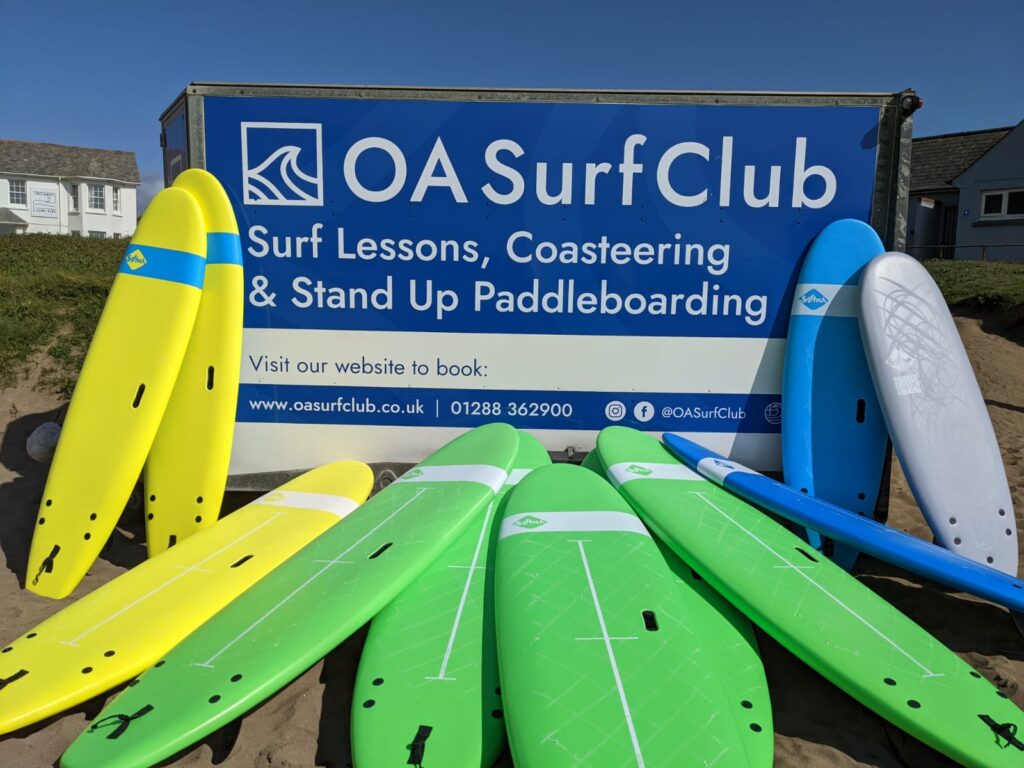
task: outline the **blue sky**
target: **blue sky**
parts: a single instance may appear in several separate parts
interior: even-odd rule
[[[159,115],[189,81],[287,82],[532,87],[894,91],[913,86],[926,102],[915,118],[915,136],[1009,125],[1024,119],[1024,49],[1024,0],[990,0],[979,4],[948,0],[833,0],[756,0],[589,2],[477,2],[442,0],[411,2],[216,2],[46,2],[0,0],[0,137],[135,150],[148,194],[160,184]]]

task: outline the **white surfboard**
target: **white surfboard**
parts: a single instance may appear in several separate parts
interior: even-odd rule
[[[1015,576],[1019,568],[1016,522],[1002,459],[986,406],[954,322],[941,292],[925,268],[915,258],[891,251],[875,258],[863,271],[860,287],[860,326],[868,361],[891,438],[913,493],[939,544],[955,552]]]

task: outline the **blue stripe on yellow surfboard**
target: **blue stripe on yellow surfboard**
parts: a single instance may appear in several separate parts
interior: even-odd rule
[[[207,265],[242,265],[242,255],[239,235],[231,233],[209,232],[207,240]]]
[[[192,253],[133,243],[129,245],[119,268],[118,273],[179,283],[201,289],[203,286],[206,261],[202,256]]]

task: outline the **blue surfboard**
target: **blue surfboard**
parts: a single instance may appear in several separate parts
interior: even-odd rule
[[[858,283],[863,266],[886,249],[873,229],[861,221],[846,219],[829,224],[815,239],[802,266],[794,296],[788,334],[782,384],[782,436],[783,474],[786,485],[867,517],[873,517],[884,468],[888,437],[885,422],[877,400],[858,325]],[[835,562],[849,571],[855,564],[857,551],[843,543],[826,544],[818,531],[807,529],[809,544],[830,555]]]
[[[838,542],[931,580],[1004,606],[1015,612],[1024,611],[1024,582],[1003,572],[903,532],[802,493],[675,434],[667,433],[663,435],[664,444],[688,467],[753,505],[766,509],[794,523],[814,529]]]

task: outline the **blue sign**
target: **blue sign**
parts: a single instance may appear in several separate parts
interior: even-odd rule
[[[209,97],[205,98],[207,168],[225,184],[238,214],[247,281],[245,382],[238,418],[243,423],[469,427],[492,415],[520,426],[564,432],[624,423],[646,429],[777,434],[778,381],[756,371],[778,366],[800,260],[817,232],[837,218],[869,219],[875,175],[879,111],[873,107],[753,106]],[[256,401],[329,402],[345,395],[423,405],[423,412],[267,410]],[[708,419],[678,404],[700,400],[700,408],[743,410],[744,419]],[[502,403],[500,415],[451,410],[459,403]],[[545,402],[544,414],[520,415],[513,403]],[[620,421],[605,415],[604,408],[617,401],[626,409]],[[651,419],[632,411],[640,401],[652,404]],[[346,366],[358,358],[371,367],[354,373]],[[550,408],[569,404],[571,414],[555,416]]]

